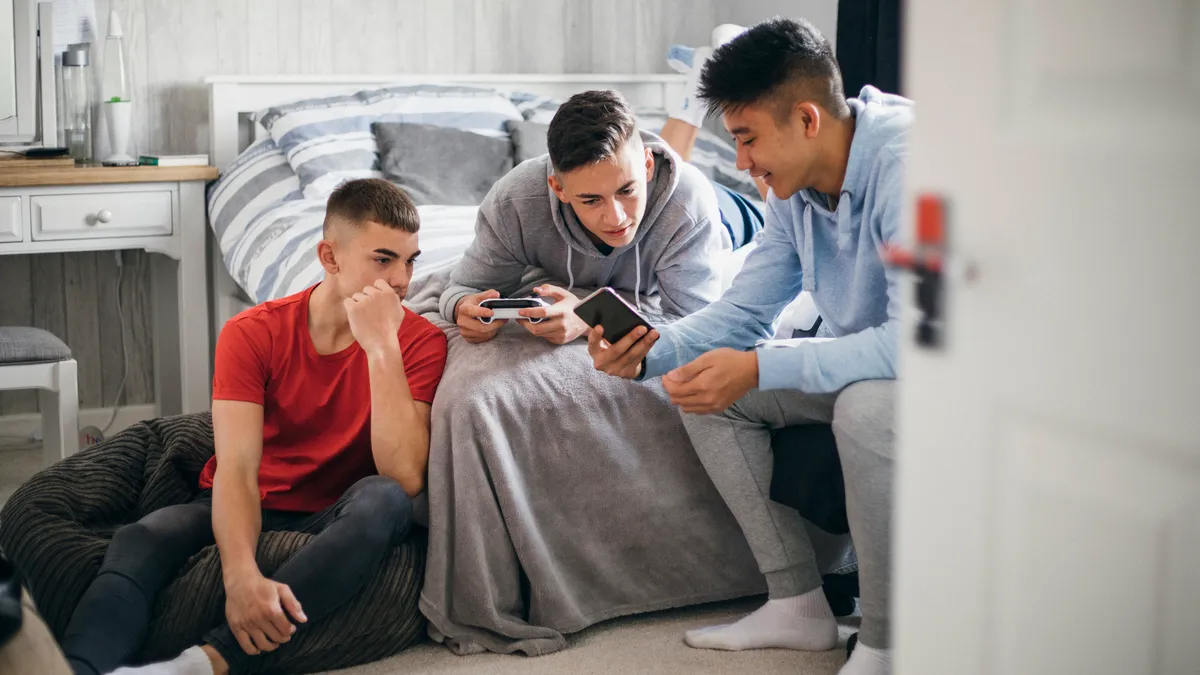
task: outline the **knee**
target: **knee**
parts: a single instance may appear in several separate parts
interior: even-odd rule
[[[103,570],[119,572],[140,580],[147,572],[171,566],[181,554],[179,545],[168,532],[153,528],[141,522],[135,522],[121,527],[115,532],[107,551],[103,565]]]
[[[412,518],[413,501],[397,482],[387,477],[376,475],[362,479],[351,488],[352,492],[345,515],[356,518],[368,534],[376,533],[382,536],[388,535],[394,530],[406,530]]]
[[[881,456],[891,457],[894,443],[894,400],[895,382],[891,380],[869,380],[851,384],[840,393],[835,402],[832,426],[837,440],[839,453],[844,459],[848,453],[862,449]]]

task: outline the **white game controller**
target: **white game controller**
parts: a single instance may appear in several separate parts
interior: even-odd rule
[[[535,324],[545,320],[541,317],[524,317],[519,314],[520,310],[551,306],[550,304],[537,297],[527,298],[495,298],[482,300],[479,305],[482,308],[492,309],[493,313],[492,317],[480,317],[479,322],[489,324],[496,320],[523,320]]]

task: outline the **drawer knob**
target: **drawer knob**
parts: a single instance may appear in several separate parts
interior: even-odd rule
[[[98,212],[97,216],[97,220],[101,223],[109,223],[112,219],[112,212],[106,209],[103,209]]]

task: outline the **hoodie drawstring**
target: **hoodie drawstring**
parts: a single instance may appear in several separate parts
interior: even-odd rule
[[[640,298],[640,284],[641,280],[640,265],[640,241],[635,244],[635,302],[638,310],[641,311]]]
[[[569,281],[567,291],[572,291],[574,284],[573,272],[571,268],[572,258],[572,251],[569,242],[566,242],[567,254],[567,265]]]
[[[806,199],[803,217],[803,234],[804,240],[802,250],[802,291],[814,292],[816,288],[815,282],[813,241],[812,206]]]
[[[836,211],[838,222],[838,235],[837,242],[839,253],[847,249],[850,244],[853,224],[852,211],[852,206],[847,205],[853,197],[849,191],[843,190],[840,194]],[[843,217],[842,210],[844,204],[851,211]]]

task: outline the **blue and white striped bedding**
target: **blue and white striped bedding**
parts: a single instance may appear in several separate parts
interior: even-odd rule
[[[510,120],[521,120],[521,114],[506,96],[495,90],[475,87],[426,84],[389,87],[318,99],[310,99],[267,109],[258,119],[298,175],[305,198],[315,199],[326,198],[338,184],[350,179],[382,176],[379,167],[378,148],[371,130],[372,122],[396,122],[419,123],[456,128],[493,137],[506,137],[505,123]]]
[[[267,138],[254,144],[234,161],[210,189],[208,197],[209,219],[227,270],[254,304],[296,293],[320,280],[323,273],[316,256],[316,246],[320,240],[326,199],[305,199],[300,188],[300,180],[272,139]],[[422,251],[414,272],[414,278],[421,278],[454,265],[473,238],[477,208],[473,206],[424,206],[417,208],[421,218],[420,243]]]

